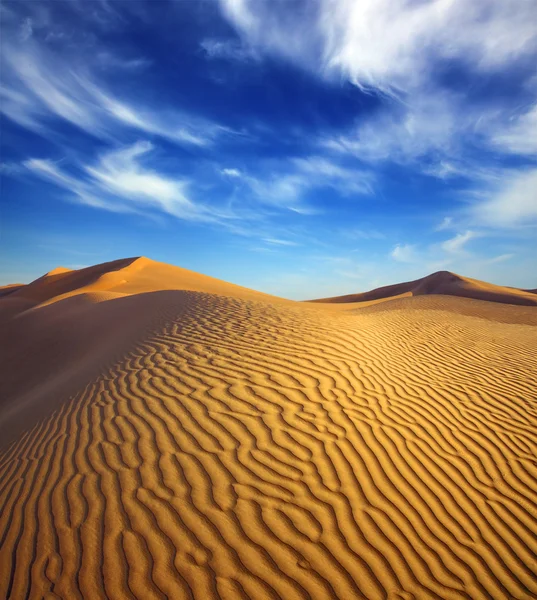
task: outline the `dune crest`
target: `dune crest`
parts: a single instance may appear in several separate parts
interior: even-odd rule
[[[77,270],[72,270],[59,267],[34,281],[11,292],[10,296],[11,300],[24,300],[35,306],[59,301],[73,296],[103,292],[110,292],[123,295],[138,294],[146,292],[178,289],[187,290],[204,291],[242,297],[259,297],[267,295],[178,267],[154,261],[145,257],[136,257],[113,261]]]
[[[314,300],[310,302],[339,304],[358,303],[377,301],[385,301],[403,297],[425,295],[446,295],[509,304],[531,306],[537,306],[537,298],[533,295],[534,291],[499,286],[460,276],[454,273],[446,271],[440,271],[417,280],[382,287],[366,292],[322,299]]]
[[[537,402],[537,308],[459,296],[481,289],[492,294],[489,284],[443,274],[369,293],[368,300],[410,294],[390,302],[348,311],[334,310],[334,303],[301,303],[280,299],[162,263],[139,257],[73,271],[56,271],[0,296],[0,346],[6,350],[0,369],[0,598],[297,600],[528,599],[537,597]],[[523,298],[503,287],[497,294]]]

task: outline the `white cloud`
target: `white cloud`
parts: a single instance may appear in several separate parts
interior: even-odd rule
[[[296,246],[300,245],[296,242],[275,238],[264,238],[263,241],[270,244],[274,245],[287,246]]]
[[[97,66],[106,70],[115,70],[120,69],[120,70],[136,72],[141,71],[151,66],[152,61],[144,57],[128,58],[117,55],[105,50],[96,54],[95,59]]]
[[[214,221],[214,216],[205,208],[195,204],[188,197],[188,181],[171,178],[143,166],[142,159],[154,149],[150,142],[137,142],[136,144],[103,154],[95,165],[79,165],[82,172],[76,175],[67,172],[52,161],[32,158],[23,164],[40,177],[68,191],[81,203],[99,208],[117,212],[143,212],[157,210],[183,219],[201,221]]]
[[[485,226],[500,227],[507,227],[537,224],[537,168],[506,172],[500,183],[489,191],[481,191],[478,195],[478,201],[469,210],[470,216],[475,222]]]
[[[0,175],[4,175],[15,176],[20,174],[24,172],[24,168],[20,164],[10,161],[8,162],[0,162]]]
[[[388,97],[374,115],[362,114],[350,130],[325,136],[320,142],[325,147],[369,161],[419,162],[423,172],[442,179],[458,176],[473,177],[472,170],[465,168],[464,150],[474,144],[508,153],[531,154],[537,150],[537,109],[533,99],[530,109],[513,117],[510,100],[497,96],[479,104],[438,77],[448,62],[464,68],[475,81],[502,72],[511,72],[522,89],[528,77],[528,61],[537,51],[537,30],[535,26],[535,0],[526,0],[510,3],[500,0],[436,0],[420,1],[394,0],[322,0],[306,4],[268,0],[220,0],[223,13],[246,43],[260,52],[279,55],[331,81],[346,80],[367,91],[376,91]],[[528,94],[535,94],[531,85],[527,89]]]
[[[234,178],[240,178],[242,174],[241,174],[240,170],[239,170],[235,168],[224,168],[219,172],[223,175]]]
[[[450,229],[453,225],[453,218],[449,216],[445,216],[447,217],[444,217],[440,224],[435,228],[435,231],[442,231],[448,229]]]
[[[157,110],[140,107],[133,107],[114,98],[101,90],[87,79],[83,85],[98,102],[104,118],[112,118],[124,125],[177,142],[199,146],[205,146],[211,144],[220,133],[224,132],[224,128],[211,123],[199,117],[182,113],[178,111]]]
[[[328,76],[343,76],[359,87],[379,89],[391,94],[415,86],[432,75],[435,60],[455,59],[481,70],[494,70],[534,51],[537,43],[537,34],[534,23],[534,0],[520,0],[515,5],[499,0],[480,0],[470,3],[465,0],[434,0],[427,2],[409,2],[402,0],[322,0],[304,9],[299,4],[276,2],[272,0],[220,0],[223,12],[239,33],[253,46],[285,57]]]
[[[30,38],[33,34],[33,28],[32,19],[28,17],[23,22],[20,28],[20,32],[19,37],[21,42],[24,42]]]
[[[25,127],[42,132],[49,131],[53,125],[51,118],[67,121],[94,136],[107,140],[120,136],[121,129],[130,128],[168,139],[181,144],[202,146],[212,144],[217,137],[233,132],[228,129],[201,117],[163,106],[143,106],[139,101],[135,102],[120,100],[99,81],[95,71],[102,70],[103,61],[109,68],[123,71],[142,68],[147,62],[143,59],[125,60],[105,51],[98,52],[95,57],[73,56],[66,62],[65,56],[32,39],[16,44],[9,40],[4,43],[2,49],[3,66],[0,110],[9,118]]]
[[[350,228],[348,229],[344,229],[341,231],[341,235],[351,240],[384,240],[386,237],[386,235],[379,231],[375,229],[371,228],[364,229],[356,228]]]
[[[453,94],[436,94],[415,96],[411,105],[391,101],[377,114],[365,120],[360,119],[351,130],[342,135],[325,138],[321,142],[324,146],[339,152],[351,154],[362,160],[371,161],[393,160],[402,163],[408,163],[418,159],[430,157],[438,162],[442,161],[442,157],[455,155],[463,141],[463,133],[472,127],[472,118],[460,110],[461,100]],[[454,168],[445,161],[443,167],[436,165],[425,166],[424,170],[443,178],[454,172]]]
[[[316,156],[292,159],[283,165],[279,165],[277,170],[273,169],[267,176],[251,176],[243,174],[242,179],[259,199],[266,203],[280,206],[309,215],[309,209],[303,205],[303,201],[310,191],[324,187],[331,187],[343,196],[360,195],[371,195],[373,191],[374,176],[371,172],[360,169],[344,168],[322,157]],[[294,168],[290,170],[289,165]]]
[[[423,173],[439,179],[446,180],[454,177],[465,176],[469,173],[467,169],[462,169],[450,160],[443,158],[437,162],[423,167]]]
[[[488,264],[494,264],[507,261],[515,257],[515,254],[511,253],[507,253],[505,254],[499,255],[485,261]]]
[[[476,232],[468,230],[463,233],[458,233],[453,237],[445,241],[441,244],[441,248],[446,252],[450,254],[456,254],[464,252],[464,246],[470,241],[478,236]]]
[[[259,60],[259,56],[252,48],[245,45],[236,40],[222,40],[211,38],[206,38],[199,44],[209,59],[217,59],[232,60],[242,62],[256,61]]]
[[[361,195],[369,195],[373,193],[374,176],[370,171],[366,171],[362,169],[343,167],[321,156],[312,156],[305,158],[297,158],[292,161],[299,171],[307,176],[312,186],[317,186],[324,185],[332,187],[344,195],[356,194]]]
[[[266,178],[262,178],[245,176],[244,180],[254,193],[257,198],[265,203],[288,208],[294,207],[299,208],[305,191],[310,188],[310,182],[305,178],[301,176],[293,174],[273,174]]]
[[[510,153],[517,154],[537,155],[537,102],[529,110],[510,117],[509,121],[502,126],[498,126],[490,137],[491,143],[500,149]]]
[[[411,263],[417,260],[416,246],[409,244],[397,244],[393,249],[390,255],[393,259],[399,262],[407,263]]]

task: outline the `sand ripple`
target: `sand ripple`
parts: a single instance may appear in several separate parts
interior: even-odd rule
[[[537,330],[520,318],[505,318],[505,312],[516,308],[470,301],[475,310],[456,311],[461,299],[421,298],[419,306],[366,312],[337,312],[323,306],[248,300],[192,291],[172,292],[155,304],[159,312],[150,329],[131,343],[70,395],[0,452],[0,598],[125,599],[372,599],[537,599]],[[116,297],[98,305],[128,302]],[[486,306],[486,319],[479,316],[479,305]],[[47,388],[43,401],[56,393]]]

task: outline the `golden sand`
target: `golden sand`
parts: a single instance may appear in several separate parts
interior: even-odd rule
[[[532,294],[441,274],[363,299],[365,303],[299,303],[280,299],[146,259],[129,259],[76,271],[56,270],[29,285],[0,289],[0,346],[3,352],[0,382],[0,598],[23,599],[307,599],[537,599],[537,313]]]

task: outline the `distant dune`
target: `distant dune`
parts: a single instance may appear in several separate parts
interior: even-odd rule
[[[407,296],[432,295],[447,295],[516,305],[537,306],[536,290],[524,290],[490,284],[477,280],[463,277],[447,271],[440,271],[417,280],[382,287],[366,292],[316,300],[311,302],[334,303],[343,304],[390,300]]]
[[[326,600],[537,599],[537,304],[534,292],[499,287],[444,272],[370,292],[312,302],[288,301],[145,258],[130,258],[79,270],[57,269],[29,284],[0,287],[0,598],[21,599]]]

